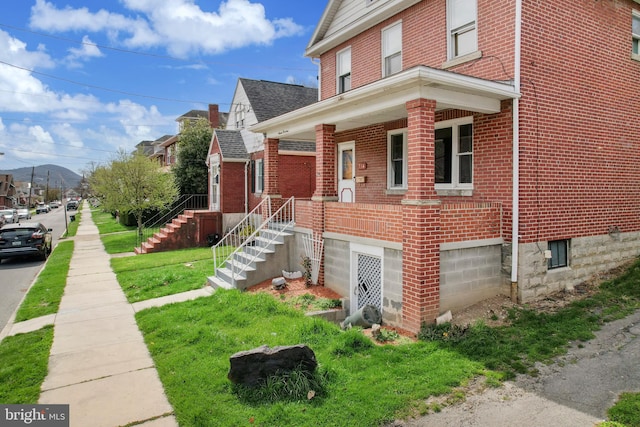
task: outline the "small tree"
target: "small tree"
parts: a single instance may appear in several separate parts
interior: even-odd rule
[[[208,121],[204,119],[199,119],[185,127],[179,136],[178,144],[177,161],[174,170],[177,185],[181,194],[206,194],[208,189],[208,170],[205,162],[208,154],[208,151],[213,132]]]
[[[97,167],[90,178],[91,187],[103,204],[103,208],[112,211],[119,211],[123,213],[131,213],[135,216],[139,235],[142,235],[143,224],[142,220],[144,211],[153,208],[160,209],[170,204],[177,195],[177,188],[172,174],[163,172],[159,169],[158,164],[148,158],[140,152],[131,155],[121,152],[118,156],[108,167]]]

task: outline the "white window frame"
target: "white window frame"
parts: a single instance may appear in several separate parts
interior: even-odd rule
[[[336,93],[339,94],[351,90],[351,57],[351,46],[336,53]],[[342,77],[349,75],[349,84],[348,88],[343,88],[341,82],[342,84]]]
[[[382,29],[381,41],[382,45],[381,49],[382,53],[382,77],[386,77],[402,71],[402,21],[398,21]],[[399,55],[400,67],[398,70],[387,70],[387,59],[396,56],[394,55]],[[388,41],[393,41],[389,38],[394,34],[394,31],[398,31],[399,43],[399,50],[386,47],[390,44]]]
[[[634,9],[632,12],[632,59],[640,61],[640,11]],[[637,26],[634,32],[634,21],[636,21]]]
[[[264,159],[255,159],[255,185],[254,187],[256,195],[262,193],[264,189],[263,187],[264,181]]]
[[[447,30],[448,56],[449,60],[475,54],[478,50],[478,38],[477,19],[478,15],[477,10],[477,0],[447,0]],[[473,20],[468,20],[462,23],[457,22],[453,14],[455,9],[454,4],[463,2],[464,1],[472,3],[475,10],[475,15]],[[471,32],[473,32],[473,44],[468,51],[457,52],[458,42],[461,36]],[[466,10],[468,10],[470,6],[465,6]]]
[[[474,160],[473,149],[475,142],[473,124],[473,116],[469,116],[463,118],[437,122],[435,123],[434,130],[448,128],[452,128],[451,167],[451,183],[435,183],[435,190],[473,190],[474,174]],[[472,124],[472,151],[469,153],[459,153],[459,126]],[[471,156],[471,183],[460,183],[460,171],[459,162],[460,156]],[[435,147],[434,154],[435,156]]]
[[[403,190],[407,189],[408,173],[408,131],[405,127],[404,129],[397,129],[387,132],[387,188],[390,190]],[[403,141],[402,166],[402,183],[399,185],[394,182],[395,173],[394,172],[394,165],[392,157],[392,137],[396,135],[402,135]]]
[[[235,108],[235,119],[236,129],[242,129],[244,128],[245,120],[245,110],[243,105],[242,104],[238,104]]]

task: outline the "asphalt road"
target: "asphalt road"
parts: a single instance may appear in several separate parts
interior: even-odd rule
[[[33,281],[45,263],[39,260],[27,258],[13,258],[4,260],[0,264],[0,331],[4,328],[10,318],[22,300]],[[59,237],[65,232],[65,213],[64,208],[52,209],[49,213],[34,215],[30,221],[35,221],[42,222],[47,228],[52,228],[53,246],[57,244]]]

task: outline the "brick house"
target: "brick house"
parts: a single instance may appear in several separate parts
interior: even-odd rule
[[[13,174],[0,174],[0,208],[13,208],[16,204],[16,188],[14,183]]]
[[[282,138],[316,142],[316,186],[311,201],[296,201],[296,237],[313,232],[324,238],[324,257],[319,274],[319,282],[350,298],[351,311],[369,303],[380,307],[384,322],[414,331],[448,309],[455,310],[500,293],[524,303],[558,290],[570,290],[593,275],[616,266],[640,254],[640,120],[640,41],[640,0],[616,0],[561,2],[509,0],[330,0],[306,49],[306,55],[319,60],[321,101],[251,126],[250,131],[265,134],[265,150],[277,150]],[[265,187],[278,194],[278,163],[265,163]]]
[[[260,202],[265,191],[264,170],[265,154],[263,136],[249,131],[250,126],[318,101],[318,89],[298,85],[240,78],[236,87],[229,114],[227,125],[224,130],[215,130],[212,137],[207,162],[209,166],[209,198],[210,210],[222,212],[223,216],[223,231],[233,226]],[[283,139],[275,151],[270,153],[278,164],[278,193],[268,193],[273,198],[284,199],[294,196],[301,199],[310,199],[315,189],[315,143],[311,141],[302,141]]]

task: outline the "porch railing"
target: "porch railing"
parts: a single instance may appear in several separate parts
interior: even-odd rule
[[[143,222],[143,228],[141,233],[137,235],[137,246],[139,247],[163,227],[181,214],[186,210],[199,210],[208,208],[208,194],[190,194],[180,196],[170,205]]]
[[[267,251],[271,249],[282,234],[293,228],[295,216],[295,208],[294,197],[290,197],[276,212],[270,215],[249,233],[242,232],[250,223],[252,214],[247,215],[244,220],[233,229],[212,249],[215,264],[220,267],[225,267],[230,271],[231,285],[235,287],[237,279]],[[268,200],[268,210],[271,211],[271,203],[269,197],[261,202],[261,204]],[[265,217],[253,214],[256,219]]]

